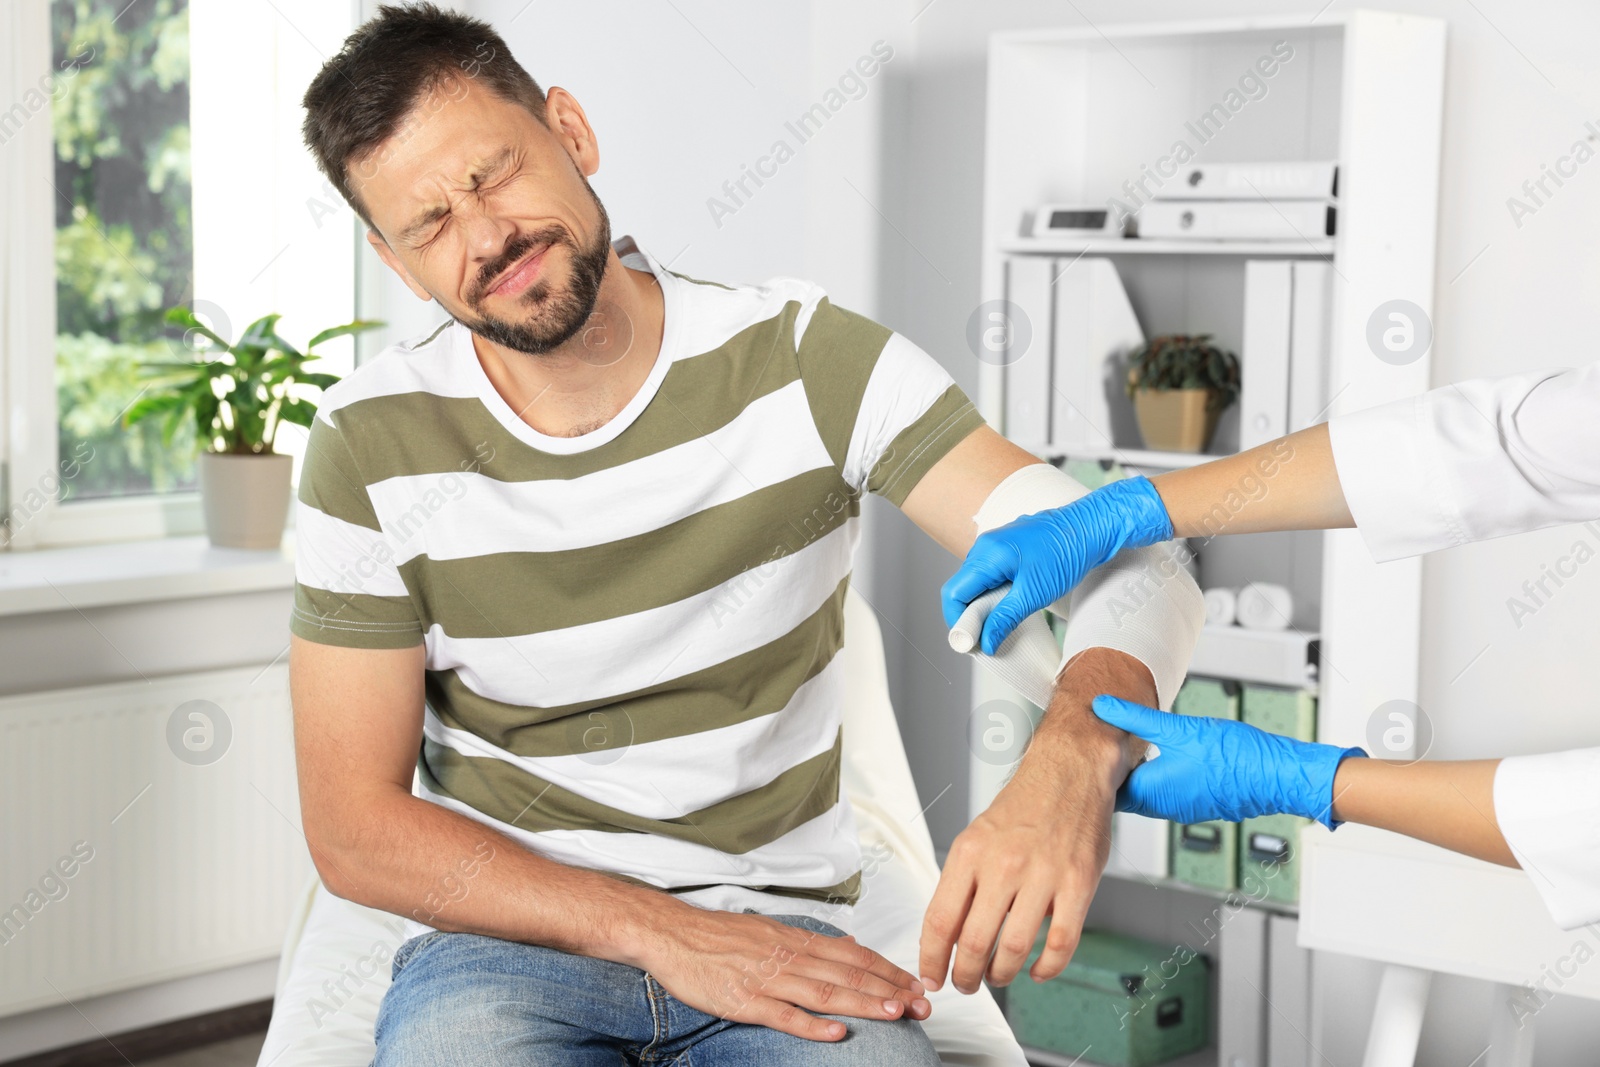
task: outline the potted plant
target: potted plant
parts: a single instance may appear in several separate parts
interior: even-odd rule
[[[1221,413],[1238,399],[1240,387],[1240,367],[1236,356],[1210,343],[1211,334],[1157,336],[1131,352],[1127,388],[1146,447],[1153,450],[1198,453],[1207,449]]]
[[[197,466],[207,533],[212,545],[245,548],[276,548],[281,541],[289,506],[292,457],[273,451],[276,434],[285,421],[309,428],[317,408],[304,394],[333,386],[339,376],[305,369],[321,357],[311,351],[324,341],[384,326],[380,321],[358,320],[318,332],[301,352],[277,335],[275,326],[280,314],[267,315],[249,326],[235,344],[214,333],[186,306],[167,310],[164,321],[185,328],[185,338],[198,341],[197,359],[144,364],[152,392],[132,405],[121,420],[125,427],[153,416],[162,415],[162,439],[167,445],[185,418],[194,418],[197,440],[204,446]]]

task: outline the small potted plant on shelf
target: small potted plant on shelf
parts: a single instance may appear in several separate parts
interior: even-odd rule
[[[1157,336],[1131,352],[1127,388],[1146,447],[1153,450],[1198,453],[1207,449],[1221,413],[1239,398],[1240,370],[1237,356],[1210,343],[1211,334]]]
[[[164,321],[185,328],[185,338],[195,340],[198,359],[145,364],[152,392],[135,402],[122,417],[124,427],[153,416],[162,415],[162,436],[167,445],[185,418],[195,419],[196,439],[206,447],[199,457],[198,471],[207,535],[214,546],[275,549],[281,541],[289,506],[292,457],[273,450],[278,429],[286,422],[309,428],[317,407],[305,394],[328,388],[340,377],[306,368],[321,357],[311,351],[324,341],[384,326],[380,321],[357,320],[316,333],[302,353],[276,334],[275,326],[280,314],[267,315],[249,326],[235,344],[214,333],[186,306],[167,310]]]

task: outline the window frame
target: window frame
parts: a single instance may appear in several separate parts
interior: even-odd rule
[[[190,0],[191,131],[208,104],[196,108],[198,93],[225,94],[234,108],[253,84],[263,92],[241,108],[256,124],[237,136],[250,138],[248,158],[239,142],[200,136],[191,138],[197,297],[219,296],[222,306],[243,308],[230,324],[234,337],[253,319],[272,311],[284,312],[286,338],[301,341],[312,331],[356,318],[357,219],[318,172],[299,139],[300,98],[315,71],[356,26],[359,4],[329,4],[324,0],[283,0],[271,5],[236,5],[218,0]],[[191,490],[76,501],[60,499],[64,468],[59,451],[55,359],[56,317],[54,142],[49,110],[53,103],[51,0],[11,0],[0,7],[0,96],[0,122],[21,106],[29,112],[14,132],[8,124],[0,132],[0,186],[13,192],[0,207],[0,551],[190,535],[204,531],[200,492]],[[245,281],[246,270],[229,262],[240,235],[221,224],[233,214],[220,207],[215,187],[202,211],[199,173],[216,177],[245,158],[277,210],[250,222],[266,231],[261,245],[284,246],[276,255],[244,252],[261,270]],[[235,48],[231,62],[212,58],[220,41],[254,40],[254,61],[264,65],[266,79],[251,78]],[[327,287],[305,285],[307,257],[330,283]],[[30,87],[45,98],[42,109],[24,106]],[[326,345],[331,355],[351,341]],[[300,255],[283,255],[298,241]]]

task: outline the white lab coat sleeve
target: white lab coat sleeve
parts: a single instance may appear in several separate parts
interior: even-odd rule
[[[1502,759],[1497,769],[1493,785],[1495,815],[1501,831],[1513,853],[1540,894],[1557,924],[1567,930],[1600,920],[1600,747]]]
[[[1505,378],[1467,381],[1329,420],[1329,431],[1335,465],[1353,518],[1375,559],[1382,562],[1491,538],[1563,524],[1600,519],[1600,365],[1533,371]]]

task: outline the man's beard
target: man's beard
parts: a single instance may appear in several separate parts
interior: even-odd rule
[[[550,352],[573,338],[593,314],[611,249],[609,219],[601,202],[585,181],[600,218],[594,240],[588,247],[580,247],[564,227],[552,226],[516,237],[493,263],[484,266],[469,304],[480,312],[479,320],[459,319],[475,334],[504,347],[534,355]],[[517,296],[518,305],[539,311],[528,321],[510,321],[482,311],[487,287],[524,256],[541,245],[564,246],[570,250],[571,276],[567,289],[553,293],[551,281],[542,277]]]

